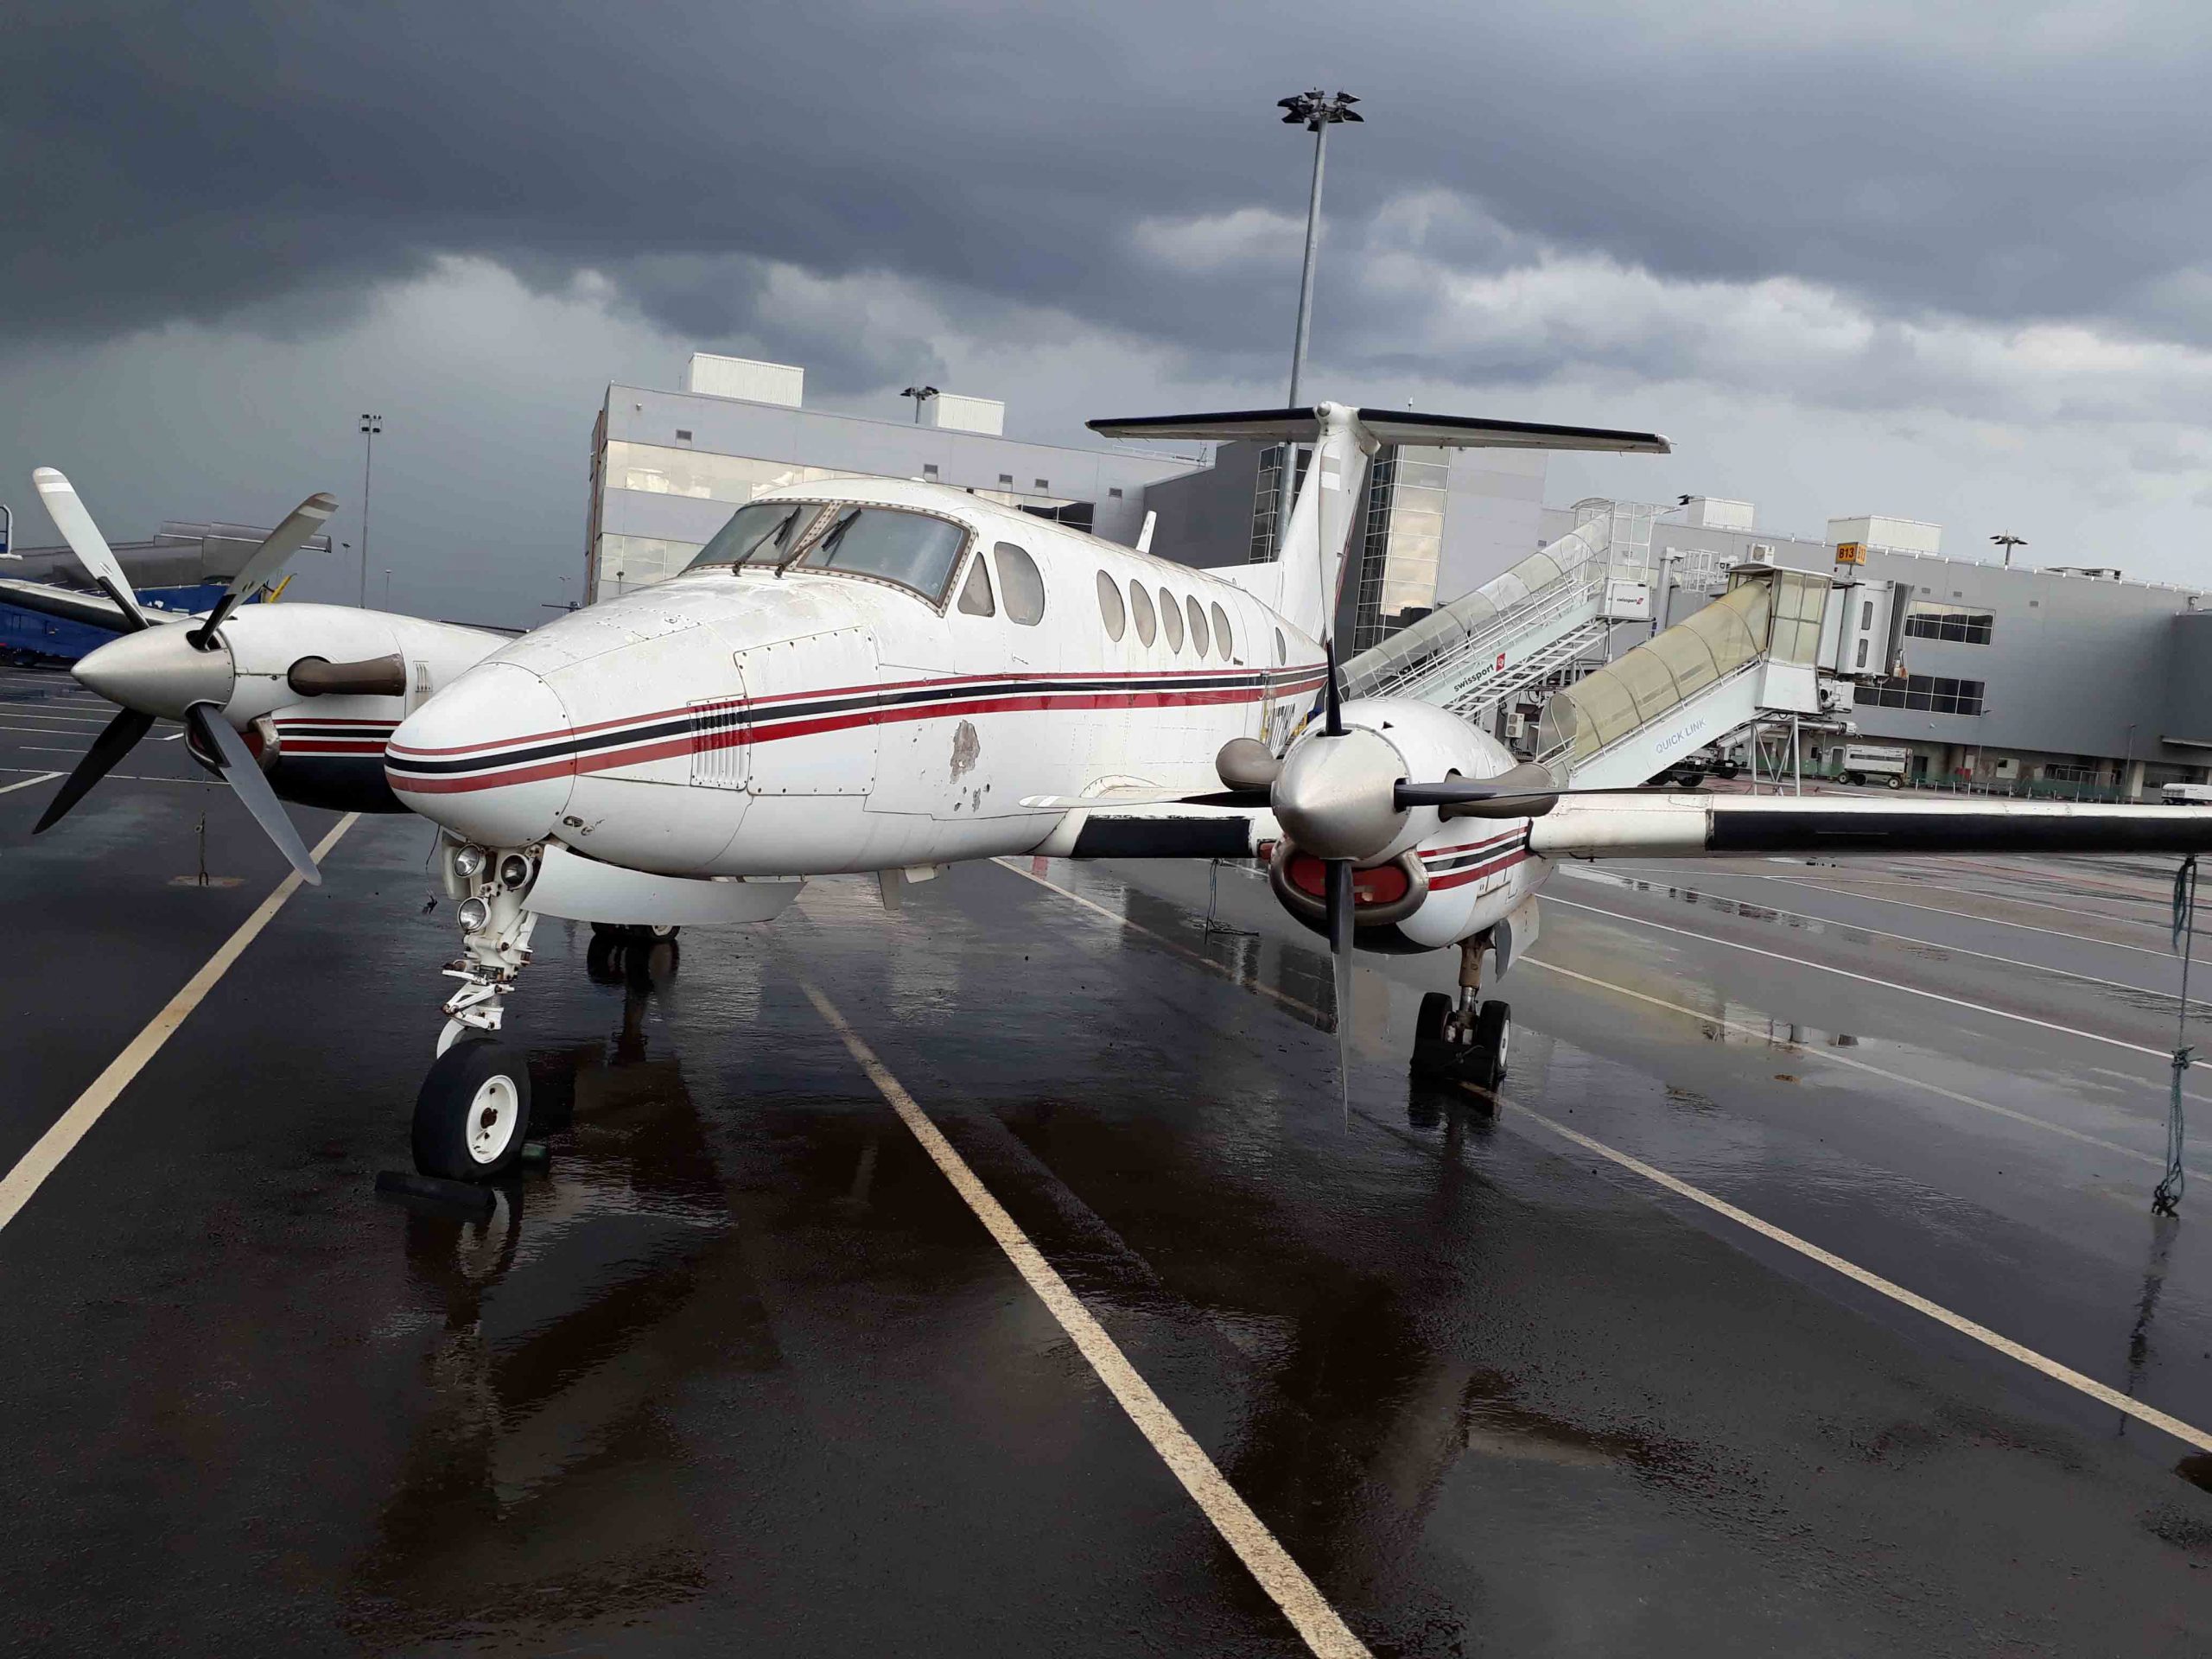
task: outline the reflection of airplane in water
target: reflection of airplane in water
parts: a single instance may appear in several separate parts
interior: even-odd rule
[[[1798,851],[2194,850],[2212,846],[2212,816],[2193,809],[1952,800],[1910,802],[1580,791],[1434,704],[1384,696],[1340,703],[1326,634],[1370,455],[1387,443],[1665,453],[1656,435],[1324,406],[1092,424],[1109,435],[1249,439],[1313,446],[1278,563],[1201,570],[1173,564],[950,488],[883,479],[833,479],[781,490],[741,506],[678,578],[569,615],[487,652],[479,633],[353,613],[383,655],[311,660],[307,644],[336,625],[306,615],[294,640],[260,637],[289,607],[129,634],[84,660],[79,675],[126,708],[60,792],[47,822],[91,785],[157,714],[183,718],[304,874],[314,867],[235,728],[265,721],[280,769],[310,749],[327,800],[392,797],[442,825],[441,866],[463,931],[443,1037],[415,1108],[415,1156],[426,1174],[486,1180],[518,1157],[531,1109],[526,1065],[497,1035],[540,915],[623,925],[760,922],[779,915],[812,875],[879,873],[889,904],[905,880],[957,861],[1016,855],[1132,858],[1262,857],[1289,913],[1329,941],[1344,1010],[1352,952],[1459,950],[1460,993],[1425,998],[1415,1027],[1415,1063],[1491,1086],[1505,1072],[1510,1027],[1504,1003],[1478,997],[1484,951],[1503,972],[1535,937],[1536,891],[1558,859]],[[59,524],[97,573],[106,551],[65,480],[40,474]],[[371,700],[349,728],[327,707],[299,726],[302,685]],[[405,712],[382,751],[371,725]]]
[[[505,1185],[486,1219],[464,1219],[442,1205],[410,1205],[405,1231],[409,1273],[444,1316],[423,1359],[432,1404],[421,1416],[357,1585],[355,1634],[407,1641],[451,1630],[456,1620],[495,1617],[506,1629],[527,1629],[535,1613],[569,1630],[598,1613],[636,1612],[694,1595],[711,1548],[681,1503],[638,1496],[663,1478],[674,1486],[685,1455],[664,1419],[686,1377],[773,1369],[779,1358],[729,1207],[724,1177],[676,1059],[649,1055],[644,1024],[649,998],[671,983],[676,946],[594,938],[586,962],[593,980],[621,988],[621,1026],[607,1042],[531,1054],[537,1109],[564,1135],[562,1158],[545,1177]]]

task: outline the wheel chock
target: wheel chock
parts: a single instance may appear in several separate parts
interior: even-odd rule
[[[376,1192],[384,1196],[429,1202],[447,1209],[487,1215],[494,1207],[497,1197],[491,1187],[402,1171],[388,1170],[378,1173],[374,1184]]]

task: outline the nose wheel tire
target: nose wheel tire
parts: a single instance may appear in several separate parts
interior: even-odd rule
[[[531,1089],[526,1063],[519,1052],[490,1037],[474,1036],[454,1042],[434,1062],[419,1091],[412,1122],[412,1150],[418,1173],[450,1180],[480,1183],[498,1179],[512,1168],[519,1157],[528,1128]]]

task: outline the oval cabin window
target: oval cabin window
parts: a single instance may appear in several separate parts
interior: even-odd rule
[[[1230,621],[1222,606],[1217,602],[1211,607],[1215,643],[1219,655],[1224,660],[1231,659],[1233,653],[1232,637]]]
[[[1205,655],[1209,648],[1209,635],[1205,612],[1199,601],[1193,597],[1187,601],[1189,633],[1194,655],[1201,657]]]
[[[1117,642],[1123,638],[1126,628],[1126,613],[1118,584],[1109,574],[1102,570],[1096,575],[1096,591],[1103,622],[1109,639]]]
[[[1141,642],[1147,646],[1153,644],[1157,630],[1156,617],[1151,599],[1144,588],[1134,581],[1130,583],[1129,596],[1136,632]]]
[[[1179,654],[1183,645],[1183,625],[1180,607],[1173,594],[1164,588],[1160,590],[1160,622],[1170,651]]]

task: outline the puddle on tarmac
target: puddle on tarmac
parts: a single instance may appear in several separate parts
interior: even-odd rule
[[[586,964],[594,982],[623,987],[621,1024],[607,1041],[531,1052],[533,1135],[557,1135],[550,1169],[503,1185],[493,1214],[480,1222],[411,1204],[394,1217],[415,1299],[432,1316],[410,1440],[356,1580],[353,1632],[380,1642],[416,1641],[493,1629],[569,1628],[597,1616],[633,1616],[701,1594],[711,1552],[678,1503],[639,1503],[635,1492],[671,1489],[687,1461],[681,1440],[664,1419],[667,1400],[692,1376],[775,1367],[780,1362],[766,1315],[746,1265],[711,1141],[676,1059],[649,1052],[643,1014],[675,969],[676,947],[625,948],[594,940]]]

